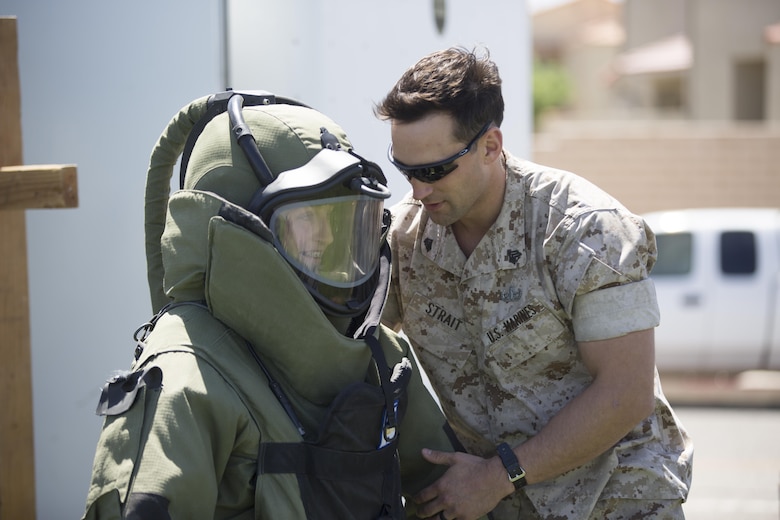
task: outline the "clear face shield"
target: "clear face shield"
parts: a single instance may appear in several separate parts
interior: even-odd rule
[[[381,237],[383,204],[382,200],[363,195],[344,196],[287,203],[275,208],[268,223],[276,239],[276,246],[285,259],[312,283],[319,284],[319,291],[338,304],[343,304],[355,297],[354,291],[371,278],[378,264]]]
[[[341,316],[356,316],[367,309],[377,285],[379,260],[381,252],[383,227],[383,201],[390,196],[385,177],[377,165],[364,159],[352,151],[342,150],[336,138],[324,128],[320,128],[322,149],[306,163],[297,168],[281,172],[269,183],[265,184],[254,194],[247,209],[261,218],[270,228],[276,248],[294,270],[326,314]]]

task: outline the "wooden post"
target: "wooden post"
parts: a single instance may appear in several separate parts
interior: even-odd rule
[[[18,67],[18,47],[16,18],[3,16],[0,20],[0,491],[0,519],[35,519],[35,492],[29,307],[25,208],[77,207],[76,170],[74,166],[14,166],[22,164],[21,103]]]

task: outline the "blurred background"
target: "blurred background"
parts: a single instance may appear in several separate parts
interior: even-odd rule
[[[259,89],[298,99],[332,117],[344,127],[358,152],[383,166],[396,202],[407,190],[407,183],[385,160],[390,128],[373,117],[372,109],[406,68],[430,51],[453,45],[486,46],[501,69],[507,108],[503,129],[507,148],[517,155],[583,175],[641,214],[696,208],[740,208],[740,216],[718,220],[681,213],[657,215],[657,231],[671,236],[665,257],[684,262],[658,281],[663,323],[659,331],[659,365],[669,396],[698,445],[694,485],[686,512],[689,518],[776,519],[780,478],[780,387],[773,376],[780,360],[780,267],[780,219],[775,212],[756,217],[742,210],[780,207],[780,2],[776,0],[485,0],[478,5],[462,0],[306,0],[140,1],[124,4],[94,0],[0,0],[0,15],[17,19],[24,164],[77,164],[79,208],[26,211],[33,399],[36,517],[42,520],[81,517],[86,496],[93,454],[102,420],[93,414],[101,385],[114,371],[128,368],[134,348],[133,331],[150,317],[143,236],[143,203],[146,167],[151,149],[170,118],[191,100],[226,89]],[[754,262],[736,273],[721,269],[734,235]],[[762,331],[746,351],[743,341],[728,341],[712,351],[713,338],[748,329]],[[680,340],[693,322],[697,333]],[[766,225],[728,227],[736,221]],[[729,303],[716,309],[699,302]],[[12,253],[0,243],[0,259]]]
[[[632,0],[614,3],[608,0],[578,0],[559,4],[532,14],[534,68],[534,161],[576,171],[604,188],[636,213],[669,209],[711,206],[777,207],[780,200],[780,149],[777,145],[780,134],[780,2],[773,0]]]

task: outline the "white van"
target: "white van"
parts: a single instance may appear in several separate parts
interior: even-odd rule
[[[780,209],[734,208],[691,209],[650,213],[643,216],[655,233],[658,246],[658,260],[650,274],[656,285],[662,322],[656,330],[656,359],[659,370],[690,372],[735,372],[753,369],[780,369]]]

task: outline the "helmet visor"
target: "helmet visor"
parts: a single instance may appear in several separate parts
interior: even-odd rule
[[[274,234],[277,248],[290,264],[304,276],[332,288],[348,290],[337,291],[344,300],[351,298],[349,289],[358,287],[369,279],[377,267],[380,248],[383,200],[361,195],[346,196],[286,203],[276,208],[271,216],[270,227]]]

